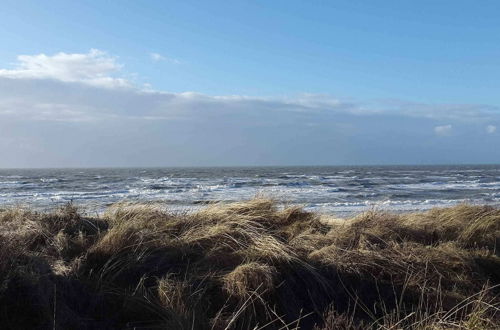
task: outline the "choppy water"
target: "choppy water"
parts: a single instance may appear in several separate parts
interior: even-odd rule
[[[259,193],[287,202],[302,204],[309,209],[345,216],[374,207],[399,211],[409,211],[426,209],[436,206],[454,205],[461,202],[500,205],[500,165],[485,166],[389,166],[367,167],[288,167],[178,168],[96,169],[46,169],[0,170],[0,206],[27,204],[40,208],[51,208],[58,204],[72,201],[91,210],[100,211],[110,204],[121,200],[144,201],[161,201],[173,209],[196,207],[206,201],[234,201],[251,198]]]

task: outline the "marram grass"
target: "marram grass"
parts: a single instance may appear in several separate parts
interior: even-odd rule
[[[20,208],[0,209],[0,329],[324,329],[500,329],[500,210],[491,207],[465,205],[410,214],[394,214],[370,211],[347,220],[331,221],[297,207],[279,208],[273,200],[257,198],[239,203],[210,205],[193,213],[169,213],[147,204],[115,204],[101,217],[84,216],[74,205],[68,205],[52,213],[41,213]]]

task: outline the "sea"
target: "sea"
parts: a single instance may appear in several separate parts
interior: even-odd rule
[[[258,196],[273,198],[281,205],[298,204],[309,210],[341,217],[348,217],[364,211],[375,209],[397,212],[410,212],[454,205],[461,203],[500,205],[500,165],[481,165],[441,166],[318,166],[296,167],[254,167],[126,168],[50,169],[0,169],[0,208],[15,206],[27,206],[40,210],[52,209],[70,201],[89,213],[100,213],[110,205],[119,201],[142,202],[154,202],[173,211],[193,211],[211,202],[226,202],[246,200]]]

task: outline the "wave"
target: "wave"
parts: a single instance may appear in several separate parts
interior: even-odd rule
[[[219,169],[187,169],[67,170],[44,170],[0,172],[0,201],[2,205],[34,200],[41,206],[72,201],[76,203],[102,205],[128,199],[164,201],[170,205],[199,205],[209,201],[232,201],[251,198],[258,194],[264,194],[276,199],[331,211],[362,210],[373,206],[400,209],[424,208],[430,205],[448,205],[465,201],[476,203],[497,203],[500,196],[500,166],[497,168],[455,168],[451,169],[435,168],[396,168],[372,167],[348,169],[330,168],[296,168],[284,169],[260,168],[223,170]]]

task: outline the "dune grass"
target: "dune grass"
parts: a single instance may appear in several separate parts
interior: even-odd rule
[[[281,209],[273,200],[258,198],[240,203],[209,205],[194,213],[168,213],[151,205],[122,203],[111,206],[102,217],[85,216],[72,204],[51,213],[42,213],[20,208],[0,209],[0,329],[278,329],[494,329],[500,327],[500,210],[491,207],[463,205],[413,214],[394,214],[370,211],[344,221],[326,222],[318,215],[294,206]]]

